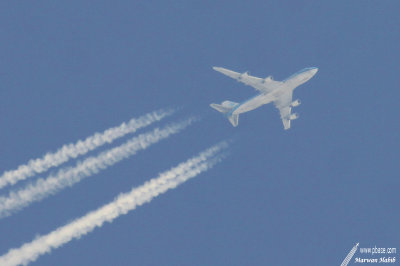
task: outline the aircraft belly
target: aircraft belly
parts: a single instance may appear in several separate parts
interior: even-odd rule
[[[237,110],[239,113],[243,113],[251,111],[259,107],[261,105],[257,105],[251,104],[253,105],[247,104],[244,105],[237,109]]]
[[[261,95],[250,100],[245,102],[239,106],[236,110],[237,113],[242,113],[251,111],[259,107],[264,104],[265,100],[265,96]]]

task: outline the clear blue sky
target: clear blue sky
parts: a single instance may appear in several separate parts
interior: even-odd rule
[[[167,121],[174,121],[190,114],[200,115],[203,119],[189,129],[75,186],[0,221],[0,254],[31,240],[38,234],[44,234],[112,200],[121,192],[125,192],[221,140],[235,137],[230,156],[215,168],[113,222],[38,259],[34,265],[339,265],[353,245],[399,248],[399,165],[400,29],[400,1],[54,1],[3,1],[0,5],[0,172],[8,170],[59,147],[158,108],[180,106],[183,110]],[[213,66],[220,66],[262,77],[273,75],[278,81],[305,67],[319,67],[316,77],[294,91],[294,99],[300,98],[303,104],[296,109],[300,116],[289,131],[284,131],[277,111],[271,104],[241,116],[237,129],[208,105],[225,100],[240,101],[255,94],[254,90],[211,70]]]

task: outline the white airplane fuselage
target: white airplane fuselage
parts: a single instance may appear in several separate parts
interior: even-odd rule
[[[296,119],[299,117],[297,113],[292,113],[292,108],[301,104],[299,99],[293,101],[293,92],[295,88],[311,79],[317,72],[318,68],[314,67],[306,68],[294,74],[282,81],[274,81],[271,76],[264,78],[260,78],[248,75],[248,72],[240,73],[221,67],[213,67],[214,70],[238,81],[254,88],[259,91],[259,94],[243,102],[239,103],[227,100],[222,102],[221,104],[211,103],[210,106],[211,107],[219,112],[224,114],[229,121],[234,127],[238,126],[239,118],[239,114],[251,111],[263,105],[273,102],[275,106],[279,111],[285,131],[291,127],[291,121]]]
[[[306,68],[289,77],[283,81],[281,85],[277,86],[273,91],[269,92],[261,93],[247,100],[240,103],[231,110],[228,115],[238,115],[242,113],[248,112],[258,108],[263,105],[267,104],[274,101],[287,92],[294,89],[302,84],[306,82],[314,76],[318,70],[318,68]]]

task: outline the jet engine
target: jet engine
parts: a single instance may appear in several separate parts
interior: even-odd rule
[[[244,72],[241,74],[240,75],[238,78],[238,79],[242,79],[243,78],[248,77],[249,72],[247,71],[245,72]]]
[[[290,104],[291,107],[295,107],[300,105],[301,103],[302,102],[298,99],[294,101]]]
[[[299,116],[297,113],[293,113],[295,114],[291,114],[289,118],[289,120],[294,120],[300,117]]]
[[[273,80],[273,77],[271,76],[269,76],[267,77],[260,82],[263,83],[269,82]]]

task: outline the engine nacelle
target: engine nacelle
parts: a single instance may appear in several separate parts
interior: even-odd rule
[[[293,113],[295,114],[291,114],[289,118],[289,120],[294,120],[299,118],[299,114],[297,113]]]
[[[269,76],[267,77],[261,81],[261,83],[265,83],[269,82],[273,80],[273,77],[271,76]]]
[[[301,103],[302,102],[298,99],[294,101],[290,104],[291,107],[295,107],[300,105]]]
[[[241,75],[240,73],[240,76],[237,78],[240,79],[250,76],[248,74],[250,73],[247,71],[245,73],[244,71]]]

